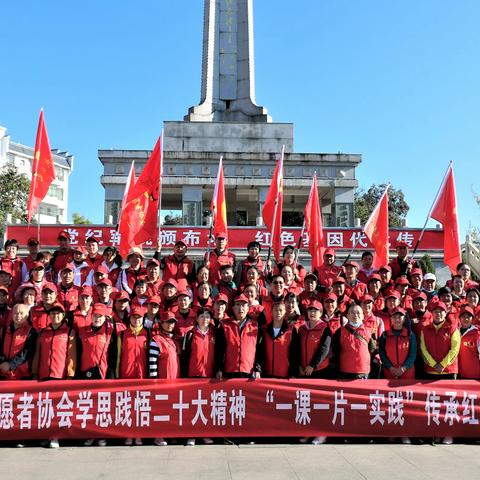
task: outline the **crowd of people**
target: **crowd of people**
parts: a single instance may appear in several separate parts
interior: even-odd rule
[[[364,250],[359,264],[351,259],[337,266],[335,249],[325,249],[322,267],[309,272],[297,262],[295,246],[286,246],[278,263],[262,259],[260,243],[253,241],[248,244],[246,257],[240,261],[228,250],[226,233],[215,237],[215,248],[205,254],[204,261],[198,266],[188,257],[186,244],[180,240],[175,243],[172,255],[163,255],[159,244],[152,258],[146,258],[140,248],[132,248],[124,262],[115,249],[107,246],[101,254],[95,237],[86,238],[85,246],[71,247],[68,231],[58,233],[58,249],[51,253],[41,251],[37,238],[28,239],[29,256],[17,257],[18,242],[13,239],[6,240],[4,257],[0,261],[0,378],[7,380],[37,379],[174,378],[285,378],[362,379],[375,378],[398,379],[480,379],[480,285],[472,280],[470,267],[462,262],[447,284],[438,288],[434,273],[426,273],[409,257],[408,244],[396,242],[396,258],[374,271],[372,253]],[[154,444],[165,445],[166,441],[159,437]],[[325,439],[317,436],[312,443],[322,443]],[[51,439],[51,446],[58,446],[58,441]]]

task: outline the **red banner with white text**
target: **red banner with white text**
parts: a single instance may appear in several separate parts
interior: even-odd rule
[[[119,235],[116,231],[115,227],[103,225],[90,225],[86,226],[76,225],[42,225],[40,229],[40,243],[42,247],[54,247],[58,245],[57,236],[60,231],[65,230],[69,233],[72,246],[84,245],[88,237],[93,236],[97,238],[100,246],[119,245]],[[187,227],[163,226],[161,232],[161,243],[164,248],[172,248],[177,240],[182,240],[192,250],[201,249],[206,251],[209,239],[209,227]],[[357,250],[372,249],[372,245],[361,229],[323,228],[326,247],[342,250],[349,250],[355,245]],[[258,241],[264,248],[268,248],[270,241],[270,234],[265,228],[249,227],[229,227],[229,248],[245,250],[248,243],[254,240]],[[6,232],[6,238],[14,238],[22,245],[26,245],[30,237],[37,237],[37,226],[15,225],[8,225]],[[404,241],[413,248],[421,234],[421,229],[404,229],[390,229],[390,248],[394,250],[396,241]],[[443,250],[443,230],[438,229],[427,230],[418,249],[422,250]],[[301,232],[301,228],[283,228],[281,235],[281,248],[290,245],[297,245]],[[308,232],[304,232],[302,247],[308,251],[309,243]],[[148,241],[143,245],[147,248],[156,248],[152,241]],[[213,247],[213,237],[210,241]]]
[[[480,437],[479,381],[453,381],[417,382],[378,380],[337,381],[315,380],[229,380],[225,381],[187,379],[174,381],[156,380],[58,381],[43,382],[21,381],[0,383],[0,440],[64,438],[188,437],[367,436],[423,437],[440,436],[465,437]]]

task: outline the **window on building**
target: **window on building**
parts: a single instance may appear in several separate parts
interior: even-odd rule
[[[61,201],[63,201],[64,197],[64,192],[62,188],[60,186],[52,184],[50,186],[47,194],[51,197],[56,198]]]
[[[55,167],[56,177],[58,180],[63,181],[65,178],[65,173],[64,169],[57,167]]]
[[[349,227],[353,225],[353,204],[345,203],[338,203],[334,205],[335,209],[335,226],[340,227]]]
[[[202,225],[202,202],[198,201],[183,201],[183,225],[193,226]]]
[[[59,214],[60,209],[58,209],[58,207],[54,205],[43,203],[41,203],[39,209],[40,215],[44,215],[48,216],[57,217]]]

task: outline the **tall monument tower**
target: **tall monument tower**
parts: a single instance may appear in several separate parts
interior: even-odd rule
[[[189,113],[185,117],[185,121],[211,121],[268,122],[272,121],[265,108],[256,105],[255,96],[254,63],[253,18],[253,0],[205,0],[202,70],[201,101],[199,105],[189,109]]]

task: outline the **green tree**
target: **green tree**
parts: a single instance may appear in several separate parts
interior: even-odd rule
[[[181,225],[182,223],[182,216],[180,215],[171,215],[167,214],[164,218],[163,225],[170,226],[177,225]]]
[[[421,268],[424,274],[427,273],[435,273],[436,271],[432,260],[430,255],[429,254],[425,254],[419,261],[420,268]]]
[[[363,226],[365,224],[386,188],[386,184],[375,185],[374,183],[367,191],[360,189],[356,191],[354,201],[355,217],[360,219]],[[401,189],[396,189],[391,185],[388,191],[389,211],[389,223],[390,227],[401,227],[403,220],[405,220],[410,207],[405,200],[404,194]]]
[[[30,188],[30,182],[25,174],[20,174],[14,164],[5,164],[0,170],[0,230],[2,237],[5,230],[6,219],[9,214],[12,216],[12,221],[20,220],[22,222],[27,222],[27,206]]]
[[[81,213],[74,212],[72,215],[72,220],[73,224],[80,225],[91,225],[92,223],[90,220],[80,214]]]

